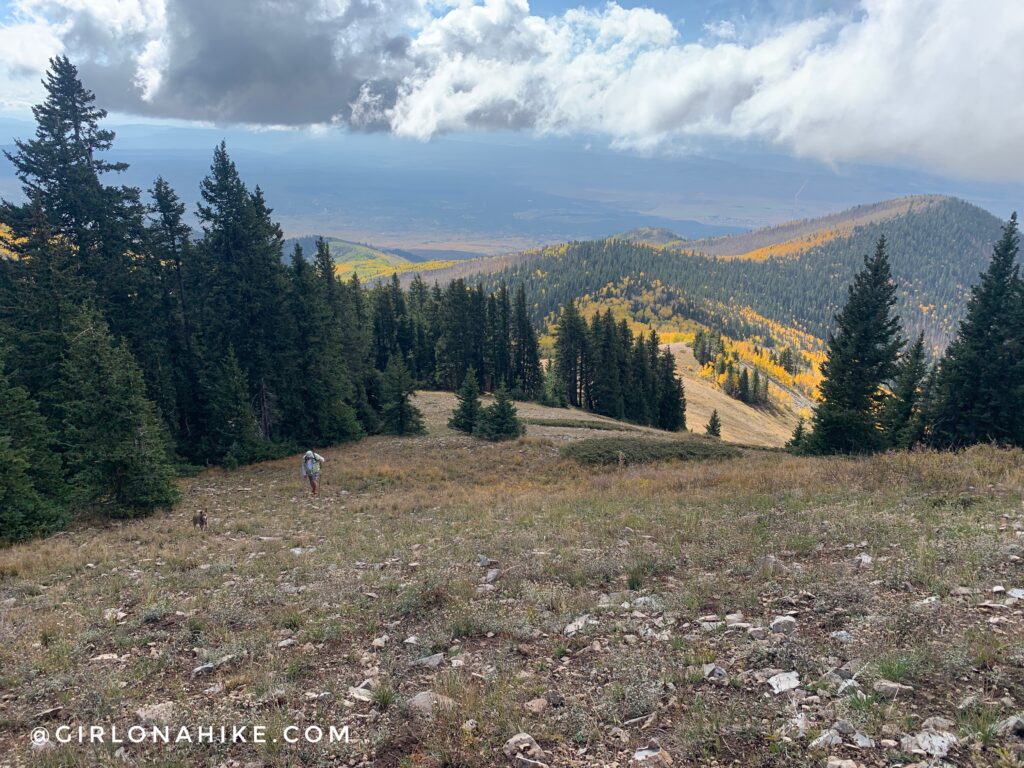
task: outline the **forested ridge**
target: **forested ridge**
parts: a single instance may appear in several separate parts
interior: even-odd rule
[[[283,234],[259,186],[249,188],[223,142],[215,148],[209,174],[201,180],[196,232],[185,204],[162,177],[146,191],[110,183],[127,166],[105,159],[116,137],[100,125],[105,116],[67,58],[54,59],[45,81],[47,99],[34,109],[37,125],[34,138],[19,140],[7,155],[21,181],[25,201],[0,203],[0,544],[53,532],[77,515],[136,516],[176,502],[175,474],[208,465],[233,466],[376,433],[417,434],[424,426],[411,397],[417,388],[455,389],[469,385],[498,394],[475,431],[492,440],[518,436],[522,430],[510,398],[537,399],[551,396],[524,287],[471,285],[460,279],[431,287],[418,277],[404,291],[396,275],[367,289],[355,274],[341,281],[327,241],[295,242],[285,259]],[[659,400],[637,411],[637,420],[675,430],[683,425],[682,384],[670,365],[650,381],[644,396]],[[618,368],[599,367],[580,384],[598,393],[604,382],[619,387]],[[616,410],[620,403],[594,395],[580,406]],[[656,344],[642,362],[658,362]],[[602,359],[616,361],[617,347]]]
[[[960,200],[945,198],[894,217],[857,226],[849,236],[834,238],[792,256],[759,261],[715,258],[679,248],[654,247],[624,239],[569,243],[542,250],[487,277],[488,284],[525,282],[537,321],[550,316],[569,300],[600,291],[607,286],[624,286],[624,297],[631,302],[660,283],[673,291],[672,306],[683,311],[686,316],[722,332],[736,334],[740,310],[746,308],[777,323],[825,339],[844,298],[845,288],[880,236],[884,234],[889,244],[894,276],[900,286],[896,308],[910,334],[924,333],[927,347],[942,348],[950,341],[964,312],[967,291],[985,265],[993,243],[1000,235],[1000,221],[981,209]]]

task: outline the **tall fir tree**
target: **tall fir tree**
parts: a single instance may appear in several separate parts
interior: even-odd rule
[[[899,319],[893,315],[897,288],[893,280],[884,237],[881,237],[873,255],[865,258],[864,265],[849,288],[847,302],[836,318],[837,328],[828,341],[826,362],[822,366],[821,402],[815,411],[809,445],[814,452],[825,454],[842,453],[868,453],[885,448],[885,438],[879,423],[879,409],[886,395],[882,387],[892,379],[903,342]]]
[[[134,516],[173,504],[178,498],[168,436],[152,402],[147,399],[141,371],[126,347],[112,339],[103,320],[95,310],[85,307],[75,319],[67,352],[62,364],[62,396],[63,428],[61,436],[70,486],[77,502],[102,508],[110,516]]]
[[[939,447],[960,447],[982,442],[1024,445],[1024,302],[1024,292],[1017,262],[1019,239],[1017,217],[1014,213],[1004,227],[1001,239],[996,243],[988,269],[981,275],[980,282],[972,288],[965,315],[956,338],[949,346],[939,366],[931,409],[930,442]]]
[[[448,422],[449,427],[456,430],[469,433],[473,432],[479,419],[482,408],[479,395],[479,387],[476,371],[470,367],[467,372],[462,385],[456,395],[457,405]]]
[[[890,448],[907,449],[921,441],[924,436],[926,387],[929,369],[924,346],[924,336],[922,332],[900,360],[890,394],[883,403],[880,420],[887,444]]]
[[[524,399],[531,399],[539,396],[543,386],[543,373],[540,360],[537,336],[529,317],[524,286],[520,284],[516,291],[512,312],[511,329],[511,352],[513,359],[511,365],[511,383]],[[504,304],[507,312],[507,292],[503,286],[501,290],[500,302]]]
[[[396,355],[391,358],[384,373],[382,384],[383,406],[381,420],[384,433],[398,435],[413,435],[425,432],[422,415],[412,403],[410,398],[415,394],[416,385],[401,356]]]
[[[708,422],[705,427],[705,433],[709,436],[717,438],[721,438],[721,421],[717,409],[714,408]]]

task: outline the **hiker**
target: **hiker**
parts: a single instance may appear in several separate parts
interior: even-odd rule
[[[320,455],[309,449],[304,455],[301,467],[301,474],[309,480],[312,496],[316,496],[318,491],[321,466],[325,459]]]

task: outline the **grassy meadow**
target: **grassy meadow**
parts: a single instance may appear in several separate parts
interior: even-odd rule
[[[1013,590],[1024,588],[1024,453],[983,447],[958,454],[915,453],[856,459],[794,457],[774,450],[727,449],[702,438],[684,439],[686,461],[577,462],[582,440],[670,440],[645,429],[615,426],[592,415],[522,406],[529,433],[519,441],[491,445],[445,428],[452,396],[427,392],[418,396],[430,433],[410,439],[377,437],[327,450],[321,498],[311,499],[294,458],[183,479],[180,506],[145,520],[85,524],[52,538],[0,551],[0,766],[466,766],[515,765],[501,748],[517,732],[531,733],[551,766],[627,766],[652,737],[678,766],[786,766],[935,764],[1021,766],[1020,743],[1004,723],[1024,707],[1024,605]],[[350,727],[349,744],[71,745],[30,748],[32,728],[99,723],[126,727],[153,719],[154,704],[171,725],[264,724],[273,735],[286,724]],[[933,752],[922,731],[954,736],[941,756]],[[415,696],[428,690],[439,697],[432,712],[418,713]],[[799,686],[776,694],[771,679],[796,672]],[[190,519],[201,508],[210,518],[207,531],[194,530]],[[772,632],[776,618],[789,616],[796,625]],[[841,743],[818,739],[836,725]],[[880,680],[904,686],[893,696]]]

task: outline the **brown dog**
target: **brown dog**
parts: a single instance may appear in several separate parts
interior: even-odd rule
[[[198,510],[192,518],[192,523],[194,527],[203,530],[205,530],[207,526],[207,518],[204,510]]]

